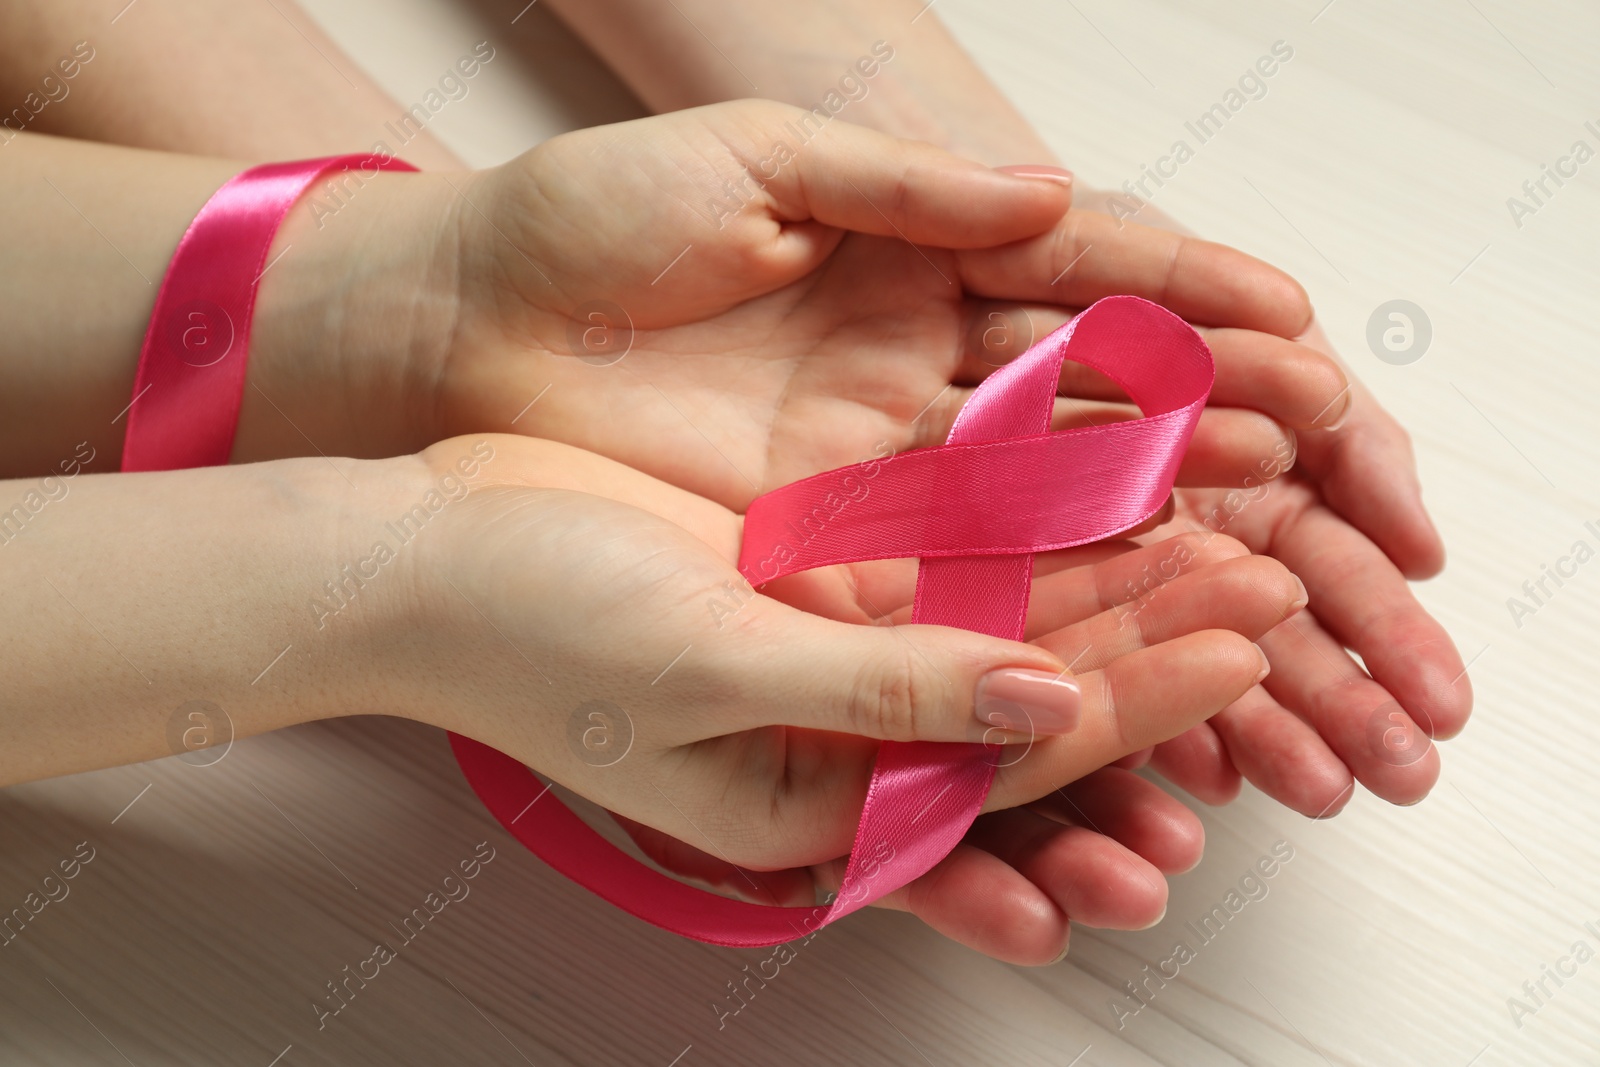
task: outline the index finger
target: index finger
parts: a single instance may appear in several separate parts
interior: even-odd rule
[[[773,214],[786,224],[811,220],[833,227],[943,248],[969,248],[1000,244],[1047,231],[1071,206],[1071,179],[1047,167],[993,169],[923,142],[906,140],[842,121],[820,124],[812,112],[775,103],[742,101],[717,107],[715,133],[759,186]]]
[[[1252,256],[1222,244],[1112,219],[1097,212],[1074,208],[1048,232],[1004,246],[963,251],[956,258],[962,284],[968,293],[993,299],[1039,301],[1081,308],[1107,295],[1132,294],[1156,302],[1194,324],[1255,330],[1287,338],[1297,337],[1311,325],[1312,308],[1305,290],[1291,276]]]

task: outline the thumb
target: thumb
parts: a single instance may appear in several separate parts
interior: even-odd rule
[[[831,118],[824,123],[815,112],[782,105],[744,101],[721,106],[722,139],[759,182],[776,215],[788,223],[810,219],[829,226],[939,247],[959,249],[993,247],[1039,234],[1054,226],[1072,205],[1072,174],[1054,166],[1030,165],[993,169],[923,142],[906,140]]]
[[[879,740],[1012,743],[1073,731],[1079,722],[1080,692],[1076,679],[1059,660],[1042,648],[959,629],[932,625],[870,626],[831,621],[775,604],[786,616],[782,643],[757,638],[762,655],[756,658],[764,690],[793,694],[793,699],[767,705],[770,723],[853,734]]]

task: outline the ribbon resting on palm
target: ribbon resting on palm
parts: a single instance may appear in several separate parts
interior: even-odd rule
[[[1101,300],[982,383],[958,415],[946,444],[834,470],[793,483],[754,500],[747,514],[739,569],[753,585],[814,567],[884,558],[920,558],[913,621],[965,628],[1016,641],[1023,637],[1035,553],[1088,543],[1127,531],[1163,506],[1212,386],[1214,362],[1203,340],[1182,320],[1149,301],[1124,296]],[[884,742],[879,752],[844,880],[831,906],[767,907],[706,893],[644,866],[611,845],[552,796],[530,770],[512,758],[469,738],[451,736],[456,756],[475,791],[506,829],[557,870],[635,916],[687,937],[730,946],[765,946],[793,940],[870,903],[928,871],[955,847],[980,811],[996,771],[992,748],[978,744]],[[1145,415],[1137,420],[1051,432],[1049,426],[1065,359],[1096,369],[1117,382]]]
[[[817,566],[886,558],[921,559],[912,619],[1021,639],[1035,553],[1094,541],[1129,530],[1163,506],[1212,384],[1215,366],[1204,342],[1181,320],[1143,299],[1117,296],[1100,301],[984,382],[960,412],[946,444],[832,471],[785,486],[754,501],[747,513],[740,568],[753,585]],[[832,905],[808,908],[763,907],[702,892],[632,860],[580,820],[520,762],[471,739],[452,735],[453,748],[471,786],[506,829],[560,872],[634,915],[682,935],[731,946],[773,945],[794,939],[870,903],[928,871],[957,844],[980,810],[996,770],[989,747],[975,744],[883,743],[876,763],[845,877]],[[166,470],[228,462],[240,407],[255,294],[275,232],[294,202],[311,184],[335,172],[415,169],[387,155],[352,155],[265,165],[238,174],[207,202],[181,240],[160,289],[141,353],[124,448],[124,471]],[[1094,367],[1117,382],[1145,415],[1139,420],[1050,433],[1049,426],[1063,360]]]

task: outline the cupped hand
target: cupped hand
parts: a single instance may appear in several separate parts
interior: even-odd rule
[[[959,407],[982,378],[1045,333],[1013,301],[1080,305],[1117,291],[1144,294],[1213,329],[1210,339],[1219,363],[1218,407],[1206,413],[1179,478],[1184,484],[1228,484],[1256,455],[1292,455],[1292,429],[1337,419],[1345,378],[1330,362],[1271,333],[1293,332],[1309,313],[1299,286],[1245,255],[1134,226],[1120,231],[1092,212],[1068,212],[1068,188],[1053,180],[1005,175],[922,146],[835,123],[786,159],[773,147],[792,139],[793,109],[749,102],[566,135],[501,169],[449,189],[460,223],[459,307],[442,358],[419,376],[428,389],[388,408],[432,414],[423,437],[487,427],[535,433],[593,449],[738,510],[759,492],[829,467],[943,440]],[[1186,808],[1131,776],[1110,769],[1057,795],[1051,812],[1078,825],[1015,834],[1045,817],[1022,811],[984,819],[968,841],[990,849],[992,873],[1034,904],[1071,902],[1074,917],[1095,925],[1142,927],[1158,918],[1167,895],[1163,875],[1197,863],[1201,828]],[[1132,414],[1095,399],[1089,375],[1068,368],[1065,383],[1080,396],[1058,401],[1057,427]],[[926,918],[970,943],[986,937],[979,917],[934,897],[906,899]],[[1036,306],[1039,325],[1060,313]],[[392,396],[377,386],[354,395]]]
[[[983,377],[1040,335],[1016,303],[1082,305],[1115,291],[1143,294],[1208,325],[1219,368],[1218,409],[1206,412],[1179,481],[1223,485],[1257,457],[1291,454],[1292,430],[1337,419],[1346,381],[1333,363],[1276,335],[1295,332],[1309,313],[1302,290],[1281,274],[1238,252],[1065,210],[1070,193],[1056,181],[1007,175],[913,144],[833,123],[788,158],[775,151],[802,112],[751,102],[565,135],[505,167],[470,179],[396,178],[406,184],[433,182],[455,213],[452,227],[429,222],[451,261],[454,313],[433,335],[388,347],[407,358],[344,366],[344,389],[314,391],[347,397],[313,433],[318,441],[344,423],[365,434],[344,450],[362,453],[370,440],[418,445],[452,432],[497,428],[547,435],[602,452],[737,510],[762,490],[826,468],[942,440],[959,406]],[[1011,836],[1021,812],[984,820],[968,841],[987,845],[1024,896],[1073,903],[1076,917],[1099,925],[1148,926],[1166,901],[1162,875],[1198,861],[1200,825],[1181,805],[1128,775],[1110,770],[1064,791],[1053,807],[1089,829]],[[373,207],[369,227],[390,242],[406,217],[376,191],[366,191],[339,223],[353,227]],[[939,896],[909,903],[968,941],[988,936],[970,910],[938,914]],[[1081,397],[1059,401],[1057,427],[1121,416],[1115,405]],[[411,318],[426,323],[439,299],[418,298]],[[1066,385],[1091,395],[1095,384],[1068,368]],[[1123,872],[1124,892],[1102,873]],[[1032,307],[1041,322],[1060,312]]]
[[[1138,292],[1206,324],[1219,366],[1216,407],[1203,418],[1179,480],[1188,485],[1232,484],[1256,456],[1293,457],[1292,430],[1337,420],[1346,383],[1332,363],[1273,334],[1293,332],[1310,313],[1302,290],[1282,275],[1232,250],[1133,227],[1121,231],[1090,212],[1063,213],[1068,190],[1056,181],[1007,176],[931,149],[837,124],[786,159],[781,150],[799,113],[773,105],[743,103],[560,137],[462,192],[480,211],[463,212],[469,250],[448,373],[436,377],[440,432],[491,425],[549,436],[603,453],[737,509],[765,490],[829,467],[943,440],[960,405],[982,379],[1061,321],[1048,307],[1021,314],[1013,301],[1087,304],[1101,294]],[[1053,810],[1077,824],[1067,832],[1027,811],[986,818],[969,840],[994,854],[986,866],[1022,899],[1071,903],[1075,918],[1095,926],[1143,927],[1159,918],[1167,897],[1164,875],[1196,864],[1203,834],[1188,809],[1129,774],[1110,769],[1057,795]],[[1068,367],[1056,427],[1130,416],[1132,411],[1085,399],[1092,376]],[[909,906],[959,939],[981,939],[972,913],[908,895]],[[664,845],[657,856],[698,870],[722,861],[689,847]]]
[[[1155,749],[1153,767],[1204,801],[1221,804],[1237,794],[1242,774],[1269,795],[1309,817],[1333,816],[1351,799],[1356,780],[1382,799],[1407,805],[1421,800],[1436,782],[1441,762],[1430,740],[1450,738],[1465,727],[1473,699],[1462,658],[1442,625],[1419,603],[1406,581],[1433,577],[1443,568],[1444,548],[1422,502],[1410,437],[1353,374],[1336,424],[1298,435],[1297,464],[1277,481],[1239,481],[1236,488],[1182,488],[1177,494],[1177,520],[1162,533],[1186,530],[1226,531],[1257,553],[1277,558],[1299,577],[1309,590],[1310,608],[1265,636],[1261,643],[1275,667],[1269,679],[1211,722]],[[1297,341],[1337,360],[1324,332],[1312,321]],[[1138,218],[1182,236],[1182,226],[1149,204]],[[1103,206],[1104,194],[1078,190],[1078,202],[1093,209]]]
[[[1094,213],[1069,211],[1070,188],[1059,181],[998,172],[933,148],[834,122],[800,145],[793,131],[805,111],[747,100],[564,135],[475,180],[462,193],[482,211],[461,210],[459,307],[439,369],[427,379],[440,434],[497,428],[549,437],[603,454],[734,508],[787,481],[891,451],[940,443],[975,384],[1031,341],[1015,301],[1083,306],[1099,295],[1131,293],[1159,300],[1190,320],[1211,326],[1221,381],[1180,473],[1180,485],[1229,485],[1256,457],[1292,453],[1292,430],[1336,420],[1348,383],[1332,360],[1276,335],[1300,330],[1311,313],[1300,288],[1286,277],[1241,253],[1136,227],[1119,229]],[[1106,406],[1064,396],[1057,404],[1057,427],[1115,417]]]
[[[873,625],[867,596],[905,618],[914,585],[914,562],[898,561],[794,575],[794,598],[831,606],[836,619],[813,614],[748,589],[735,568],[741,518],[727,509],[613,462],[554,442],[493,436],[443,442],[422,454],[431,476],[486,439],[495,455],[437,537],[419,540],[410,566],[418,622],[406,647],[393,650],[407,706],[395,710],[489,743],[649,830],[695,846],[744,872],[809,867],[823,886],[850,847],[879,740],[1005,741],[986,819],[965,846],[892,899],[963,942],[1005,959],[1036,964],[1057,957],[1065,943],[1068,915],[1102,906],[1084,896],[1079,830],[1059,820],[1088,818],[1062,785],[1090,776],[1113,801],[1140,802],[1100,767],[1186,730],[1234,700],[1260,678],[1265,664],[1251,640],[1297,609],[1303,593],[1283,568],[1223,538],[1204,543],[1191,535],[1146,548],[1103,544],[1040,557],[1026,644],[923,624]],[[1077,713],[1046,731],[999,728],[977,685],[989,671],[1019,669],[1077,682]],[[632,735],[626,757],[599,767],[571,737],[571,723],[597,700],[625,713]],[[1179,573],[1164,604],[1130,605],[1122,590],[1148,564]],[[792,874],[766,885],[755,875],[746,887],[793,900]],[[1132,851],[1099,860],[1139,867]],[[1105,815],[1106,798],[1079,806]]]

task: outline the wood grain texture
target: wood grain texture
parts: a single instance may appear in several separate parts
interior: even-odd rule
[[[936,10],[1088,183],[1115,187],[1157,157],[1276,40],[1291,44],[1295,58],[1160,190],[1155,202],[1201,232],[1281,263],[1306,282],[1338,347],[1413,433],[1429,500],[1453,555],[1447,574],[1419,590],[1472,662],[1478,709],[1467,734],[1446,746],[1444,780],[1423,805],[1399,810],[1360,794],[1338,820],[1311,823],[1254,794],[1203,815],[1210,840],[1201,867],[1175,880],[1167,919],[1140,934],[1077,930],[1068,962],[1036,971],[998,965],[943,941],[903,915],[864,913],[819,937],[723,1027],[711,1006],[761,953],[706,948],[630,921],[548,871],[491,825],[459,778],[440,733],[378,717],[298,729],[239,744],[211,768],[169,760],[11,789],[0,796],[0,910],[17,906],[80,841],[95,849],[63,900],[46,906],[0,954],[0,1060],[8,1064],[675,1064],[1336,1065],[1600,1064],[1600,961],[1585,965],[1518,1027],[1506,1002],[1600,925],[1600,729],[1595,722],[1600,563],[1588,565],[1519,628],[1505,602],[1600,519],[1596,336],[1600,161],[1516,226],[1505,201],[1600,119],[1600,8],[1587,2],[1267,0],[943,0]],[[563,128],[638,115],[638,103],[541,9],[508,2],[318,0],[306,6],[402,102],[417,99],[455,57],[487,37],[501,50],[467,97],[438,115],[435,128],[474,164],[494,163]],[[484,839],[499,851],[470,884],[321,1030],[314,1004]],[[1364,341],[1372,309],[1395,297],[1417,302],[1433,322],[1432,349],[1410,366],[1380,363]],[[1278,841],[1294,850],[1266,888],[1205,945],[1192,929]],[[1125,991],[1184,938],[1197,954],[1137,1012]]]

